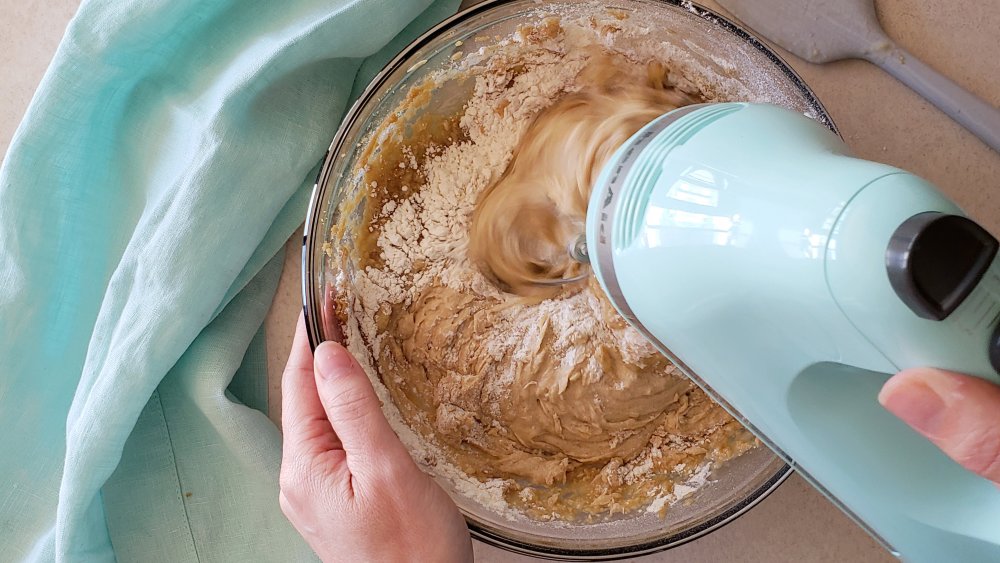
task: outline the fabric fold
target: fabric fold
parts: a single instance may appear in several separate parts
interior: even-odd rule
[[[142,460],[118,467],[128,437],[156,435],[141,423],[154,405],[174,428],[194,423],[194,431],[169,434],[177,471],[215,474],[219,491],[241,480],[275,488],[278,432],[259,430],[263,415],[251,417],[224,390],[241,360],[262,320],[273,291],[265,280],[283,243],[302,220],[316,168],[355,90],[357,73],[367,59],[408,40],[457,9],[458,0],[289,0],[84,0],[12,141],[0,172],[0,337],[0,477],[0,544],[12,560],[115,560],[116,552],[107,526],[123,497],[99,493],[114,472],[117,485],[143,476]],[[191,552],[174,560],[219,561],[247,546],[274,539],[275,545],[254,560],[290,560],[302,553],[300,540],[290,533],[276,506],[250,494],[213,505],[221,498],[182,499],[189,517],[202,506],[220,507],[193,535]],[[130,544],[126,561],[157,544],[140,539]],[[184,363],[194,353],[218,359]],[[254,468],[227,462],[256,459]],[[196,393],[177,382],[200,382]],[[150,496],[140,510],[156,511]],[[260,431],[252,435],[240,430],[241,424]]]

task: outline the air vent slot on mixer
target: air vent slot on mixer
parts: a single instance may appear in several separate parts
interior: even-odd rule
[[[635,162],[624,181],[613,236],[615,251],[621,251],[629,247],[642,230],[651,194],[658,182],[662,173],[664,161],[672,150],[686,143],[697,132],[714,121],[741,109],[746,106],[740,102],[712,105],[683,117],[653,138],[637,157]]]

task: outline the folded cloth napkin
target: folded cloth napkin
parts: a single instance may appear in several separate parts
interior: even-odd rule
[[[85,0],[70,26],[0,169],[0,559],[7,561],[291,561],[315,557],[279,512],[277,497],[280,435],[256,405],[264,372],[262,323],[280,275],[282,245],[302,220],[317,165],[351,97],[402,45],[457,9],[458,0]]]

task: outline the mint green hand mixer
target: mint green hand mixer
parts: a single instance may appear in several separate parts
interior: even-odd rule
[[[823,126],[797,113],[767,105],[728,103],[689,106],[666,114],[634,135],[606,165],[592,192],[586,224],[586,246],[574,245],[576,258],[588,260],[601,285],[619,312],[802,474],[905,560],[919,562],[1000,561],[1000,491],[986,480],[968,473],[882,408],[875,398],[885,380],[903,367],[935,366],[1000,381],[1000,267],[996,259],[998,242],[929,183],[902,170],[852,157],[843,142]]]

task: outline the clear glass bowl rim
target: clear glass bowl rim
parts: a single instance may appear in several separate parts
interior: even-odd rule
[[[324,244],[326,236],[320,211],[328,195],[329,177],[338,155],[356,121],[390,76],[407,62],[413,54],[453,27],[493,9],[518,0],[485,0],[444,20],[414,40],[389,62],[373,79],[345,115],[332,141],[314,185],[305,222],[301,265],[303,309],[309,342],[313,350],[323,341],[321,321],[323,288],[316,286],[316,272],[321,265],[315,257]],[[760,485],[741,500],[700,525],[649,542],[616,549],[560,549],[524,543],[491,530],[467,518],[467,523],[473,537],[487,544],[515,553],[546,559],[566,561],[608,561],[651,554],[679,546],[708,534],[735,520],[755,506],[781,485],[795,470],[785,463]],[[842,136],[826,109],[802,78],[773,50],[750,31],[709,8],[686,0],[646,0],[686,10],[712,23],[763,54],[796,88],[821,122],[837,135]]]

